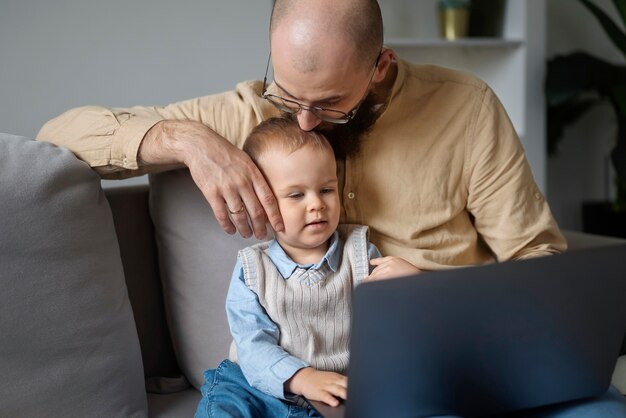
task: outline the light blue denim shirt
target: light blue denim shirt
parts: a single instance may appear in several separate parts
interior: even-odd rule
[[[276,324],[270,319],[259,301],[257,294],[245,285],[241,261],[238,259],[234,269],[226,300],[226,310],[231,333],[236,345],[239,364],[249,384],[264,392],[281,399],[287,399],[284,389],[284,383],[300,369],[309,366],[306,362],[289,354],[278,344],[279,330]],[[326,262],[334,273],[338,269],[342,251],[342,244],[336,231],[331,238],[329,248],[320,262],[316,264],[300,265],[293,261],[284,251],[277,241],[273,240],[266,253],[284,278],[288,279],[297,267],[319,270]],[[368,259],[380,257],[380,252],[374,245],[368,242]]]

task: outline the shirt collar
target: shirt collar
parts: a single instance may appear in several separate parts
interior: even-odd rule
[[[313,269],[318,270],[322,268],[325,262],[333,272],[337,271],[340,260],[340,239],[337,231],[335,231],[331,237],[329,247],[325,255],[318,263],[314,264],[301,265],[293,261],[285,252],[276,239],[273,240],[267,250],[267,254],[275,265],[284,278],[289,278],[297,267],[308,269]]]

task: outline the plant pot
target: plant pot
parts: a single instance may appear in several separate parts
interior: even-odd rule
[[[619,212],[615,211],[611,202],[599,201],[601,202],[584,202],[582,206],[583,222],[583,231],[589,233],[622,238],[626,238],[626,211]]]
[[[472,0],[470,9],[469,32],[469,37],[502,37],[504,16],[506,7],[506,0]]]

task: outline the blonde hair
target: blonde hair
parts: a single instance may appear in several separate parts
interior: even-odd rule
[[[253,129],[247,138],[243,146],[243,149],[259,167],[260,158],[270,150],[279,149],[291,153],[306,146],[312,146],[317,148],[321,151],[327,151],[334,155],[331,145],[323,134],[315,131],[305,131],[299,128],[297,121],[282,117],[274,117],[266,120],[262,122]]]

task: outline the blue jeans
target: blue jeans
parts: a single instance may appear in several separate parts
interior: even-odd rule
[[[228,360],[223,360],[216,369],[209,369],[204,374],[205,382],[201,388],[202,396],[195,415],[196,418],[224,418],[228,417],[251,418],[264,417],[262,418],[321,417],[312,409],[299,406],[279,399],[260,391],[249,385],[238,365]]]
[[[195,418],[208,418],[237,417],[248,418],[265,417],[269,418],[280,417],[320,417],[314,410],[295,405],[266,394],[250,386],[237,365],[225,359],[216,369],[207,370],[204,375],[205,382],[201,389],[202,397],[196,412]],[[614,387],[610,387],[609,391],[597,397],[579,400],[508,414],[499,418],[626,418],[626,398]],[[457,418],[451,416],[437,418]]]
[[[622,418],[626,417],[626,399],[615,387],[611,386],[605,394],[593,398],[578,400],[550,406],[535,408],[531,410],[522,411],[491,418]],[[439,418],[463,418],[455,416],[440,416]]]
[[[601,418],[622,418],[626,417],[626,399],[615,387],[611,386],[605,394],[593,398],[583,399],[545,407],[537,408],[527,412],[511,415],[512,418]]]

